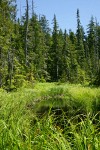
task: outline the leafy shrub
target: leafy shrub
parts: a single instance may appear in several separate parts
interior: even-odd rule
[[[14,86],[18,88],[23,86],[25,81],[25,76],[21,75],[16,75],[14,78]]]

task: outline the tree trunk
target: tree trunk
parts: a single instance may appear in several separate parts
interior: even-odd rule
[[[34,15],[34,1],[32,0],[32,18]]]
[[[28,36],[28,25],[29,11],[28,0],[26,0],[26,27],[25,31],[26,29],[25,34],[25,63],[27,66],[28,59],[27,61],[27,56],[28,42],[28,38],[27,40]]]

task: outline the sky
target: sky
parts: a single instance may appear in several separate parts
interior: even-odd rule
[[[67,29],[67,32],[70,29],[75,32],[76,30],[77,24],[76,13],[78,8],[80,12],[80,17],[81,23],[85,30],[87,29],[87,25],[88,25],[91,18],[91,16],[96,17],[98,22],[100,22],[100,0],[34,0],[34,9],[36,14],[39,15],[45,15],[48,21],[49,21],[49,25],[52,29],[52,21],[55,13],[59,27],[59,28],[63,29],[61,30]],[[20,12],[21,12],[21,15],[23,15],[25,8],[26,4],[26,0],[17,0],[18,8],[18,9],[22,11],[19,12],[18,11],[18,16],[20,16]],[[29,5],[31,10],[32,3],[31,0],[29,0]],[[21,10],[20,8],[21,5]]]

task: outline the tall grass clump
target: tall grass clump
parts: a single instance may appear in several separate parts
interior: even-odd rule
[[[82,85],[60,84],[58,85],[54,83],[39,83],[35,84],[34,88],[27,87],[21,88],[14,92],[10,92],[8,93],[0,88],[0,149],[3,150],[44,150],[100,150],[100,123],[99,119],[100,113],[100,89],[80,86]]]
[[[19,149],[19,147],[24,147],[22,149],[26,148],[23,146],[24,142],[24,139],[26,139],[26,146],[28,141],[29,141],[30,129],[31,126],[30,125],[31,118],[35,117],[34,116],[34,114],[26,108],[26,104],[29,100],[31,101],[34,97],[34,95],[32,91],[33,90],[29,91],[27,89],[27,92],[22,90],[21,92],[21,90],[17,92],[8,93],[5,91],[0,92],[0,149]]]
[[[80,116],[75,116],[75,118],[72,118],[68,121],[68,126],[66,125],[64,129],[64,136],[69,139],[69,142],[71,142],[71,149],[84,150],[99,150],[100,148],[100,131],[98,127],[98,124],[100,124],[99,119],[97,124],[94,124],[95,118],[95,116],[90,117],[92,116],[86,115],[84,121],[82,118],[80,122],[75,124],[74,122],[73,124],[73,119],[77,118],[76,117],[80,118],[78,117]]]

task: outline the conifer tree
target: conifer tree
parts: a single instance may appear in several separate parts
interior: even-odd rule
[[[65,30],[63,36],[63,41],[62,54],[62,58],[61,56],[62,61],[61,66],[62,74],[61,78],[63,78],[61,80],[65,81],[69,81],[70,79],[70,50],[68,45],[69,45],[68,41],[68,37],[66,29]]]
[[[12,0],[8,2],[7,0],[3,1],[0,4],[1,10],[0,8],[1,12],[0,10],[1,25],[0,23],[1,31],[2,31],[0,37],[1,35],[1,39],[2,43],[0,43],[1,48],[0,51],[0,58],[1,56],[0,63],[0,71],[1,69],[0,78],[1,78],[0,81],[0,86],[2,86],[6,85],[6,83],[10,86],[11,86],[12,74],[13,63],[12,59],[13,61],[13,57],[12,44],[14,42],[12,42],[14,34],[13,33],[14,21],[13,23],[14,16],[13,18],[15,11],[16,7],[17,6],[12,4],[16,1],[14,0]]]
[[[82,30],[83,32],[82,28],[83,29],[81,25],[80,18],[79,9],[77,9],[77,29],[76,33],[77,41],[76,45],[77,53],[77,59],[78,63],[83,70],[84,68],[84,63],[85,59],[84,61],[85,56],[84,51],[83,36],[82,32],[83,34]]]
[[[90,75],[91,81],[93,79],[96,73],[96,53],[95,49],[96,51],[95,46],[96,46],[95,43],[96,42],[95,39],[96,39],[95,36],[95,24],[93,16],[92,16],[89,24],[88,25],[88,29],[87,33],[88,35],[88,46],[89,50],[90,64],[90,69],[89,67],[90,71]]]
[[[70,75],[69,82],[74,83],[78,83],[79,82],[78,77],[78,70],[79,66],[77,60],[77,54],[76,45],[77,39],[75,34],[73,34],[75,33],[70,30],[69,32],[68,43],[68,48],[70,52],[70,58],[69,56],[70,60]]]
[[[59,60],[58,51],[58,24],[56,19],[56,15],[54,15],[53,22],[53,28],[52,39],[52,43],[50,55],[50,73],[49,71],[51,78],[51,80],[54,81],[58,81],[58,58]]]

